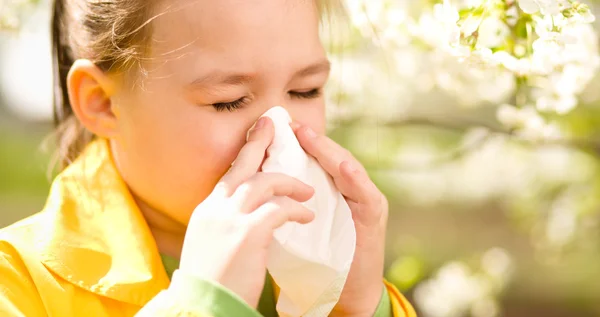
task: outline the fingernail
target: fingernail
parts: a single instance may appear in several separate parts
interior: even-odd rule
[[[261,128],[265,125],[266,121],[266,119],[265,117],[261,117],[255,124],[252,130],[256,130]]]
[[[299,123],[295,122],[291,122],[290,125],[290,127],[294,130],[300,127],[301,125]]]
[[[313,138],[317,136],[317,135],[314,130],[313,130],[309,127],[307,127],[305,133],[306,131],[306,135],[310,138]]]

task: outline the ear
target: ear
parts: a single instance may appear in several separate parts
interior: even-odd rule
[[[67,79],[68,89],[71,106],[78,119],[86,129],[98,136],[110,138],[117,134],[117,118],[112,108],[111,101],[111,97],[114,93],[115,84],[113,80],[93,63],[89,60],[81,59],[76,61],[71,68]]]

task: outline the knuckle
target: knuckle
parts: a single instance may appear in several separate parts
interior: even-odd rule
[[[236,190],[236,195],[246,196],[246,195],[250,194],[251,191],[253,186],[252,185],[252,180],[248,180],[248,181],[241,184],[240,184]]]
[[[265,180],[268,181],[271,187],[277,186],[278,187],[285,186],[294,178],[290,176],[279,172],[261,172]]]
[[[228,181],[222,179],[215,187],[212,192],[209,196],[210,199],[215,199],[221,197],[228,197],[232,195],[235,191],[236,190],[235,186]]]
[[[252,176],[252,181],[257,182],[262,182],[266,181],[270,177],[271,173],[259,171]]]
[[[255,221],[256,217],[250,217],[247,215],[243,217],[242,217],[236,227],[236,229],[241,236],[247,239],[255,235],[258,228],[260,224],[260,222],[256,220]]]
[[[374,196],[372,203],[373,206],[375,207],[374,210],[377,214],[378,215],[385,214],[387,213],[389,204],[387,198],[382,193],[378,192],[378,194]]]
[[[286,196],[280,196],[282,197],[277,197],[279,198],[277,202],[278,212],[279,212],[283,214],[287,217],[291,214],[295,212],[298,208],[302,206],[301,204],[290,198]]]
[[[244,229],[245,230],[247,235],[252,235],[256,231],[262,226],[264,221],[261,217],[252,217],[248,214],[245,218],[245,222]]]
[[[249,236],[254,236],[265,230],[266,225],[267,221],[271,216],[271,212],[267,212],[260,215],[253,214],[249,214],[245,216],[245,230],[246,230],[245,234]]]
[[[227,206],[227,200],[224,200],[216,198],[207,198],[206,200],[197,206],[192,214],[190,221],[190,225],[192,224],[199,225],[204,227],[213,225],[217,225],[222,226],[227,223],[231,217],[229,210],[229,208],[222,206]],[[214,208],[219,205],[222,208]]]
[[[257,172],[244,184],[250,188],[257,188],[260,192],[271,191],[273,186],[270,184],[271,176],[270,174],[262,172]]]
[[[281,185],[286,183],[290,176],[287,175],[282,173],[272,172],[260,172],[260,176],[263,181],[268,183],[270,187],[281,186]]]
[[[288,196],[291,195],[298,190],[300,190],[304,188],[303,184],[301,182],[294,180],[289,181],[291,182],[287,182],[281,185],[281,189],[282,195]]]
[[[271,208],[277,210],[287,205],[289,199],[287,197],[283,196],[277,196],[270,201],[270,203],[273,208]]]

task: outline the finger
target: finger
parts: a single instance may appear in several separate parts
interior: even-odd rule
[[[254,175],[249,179],[238,187],[233,196],[234,201],[238,202],[241,208],[241,212],[248,213],[257,208],[275,196],[286,196],[296,201],[302,202],[306,201],[312,197],[314,193],[314,189],[310,186],[295,178],[281,173],[266,173],[262,172]]]
[[[285,196],[273,198],[266,203],[262,205],[253,212],[248,215],[258,226],[266,226],[272,229],[276,229],[288,222],[295,222],[303,224],[311,222],[315,217],[314,213],[300,203]]]
[[[366,173],[355,168],[352,164],[347,161],[345,161],[340,164],[341,180],[336,184],[344,196],[345,196],[354,202],[359,204],[372,205],[380,205],[384,197],[377,187],[371,180]]]
[[[314,157],[325,170],[332,176],[335,183],[338,188],[343,195],[357,202],[364,203],[371,201],[373,195],[377,195],[378,191],[370,179],[365,169],[353,156],[350,152],[326,136],[316,134],[308,127],[301,127],[297,129],[298,139],[305,150]]]
[[[265,156],[266,150],[273,140],[274,132],[272,121],[267,117],[262,117],[257,122],[253,128],[249,131],[247,143],[243,146],[229,171],[223,176],[218,185],[225,190],[227,195],[233,194],[237,187],[258,171]]]
[[[354,158],[350,152],[326,136],[324,135],[319,135],[308,127],[304,126],[297,129],[296,132],[297,137],[301,145],[306,151],[309,154],[316,158],[320,164],[333,178],[340,178],[340,166],[342,162],[347,161],[358,169],[364,171],[361,164]]]
[[[301,144],[306,151],[317,159],[319,163],[333,178],[336,186],[345,197],[357,203],[370,205],[374,205],[378,204],[382,195],[374,183],[372,182],[362,164],[347,150],[326,136],[317,134],[308,127],[295,125],[297,136]]]

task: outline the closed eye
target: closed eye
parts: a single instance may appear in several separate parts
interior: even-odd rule
[[[291,91],[289,92],[290,96],[294,98],[305,99],[312,99],[317,98],[321,96],[321,90],[320,88],[316,88],[308,91]]]
[[[227,102],[215,103],[211,105],[217,110],[218,112],[227,111],[231,112],[241,108],[248,102],[248,98],[247,97],[243,97],[239,99],[231,102]]]

